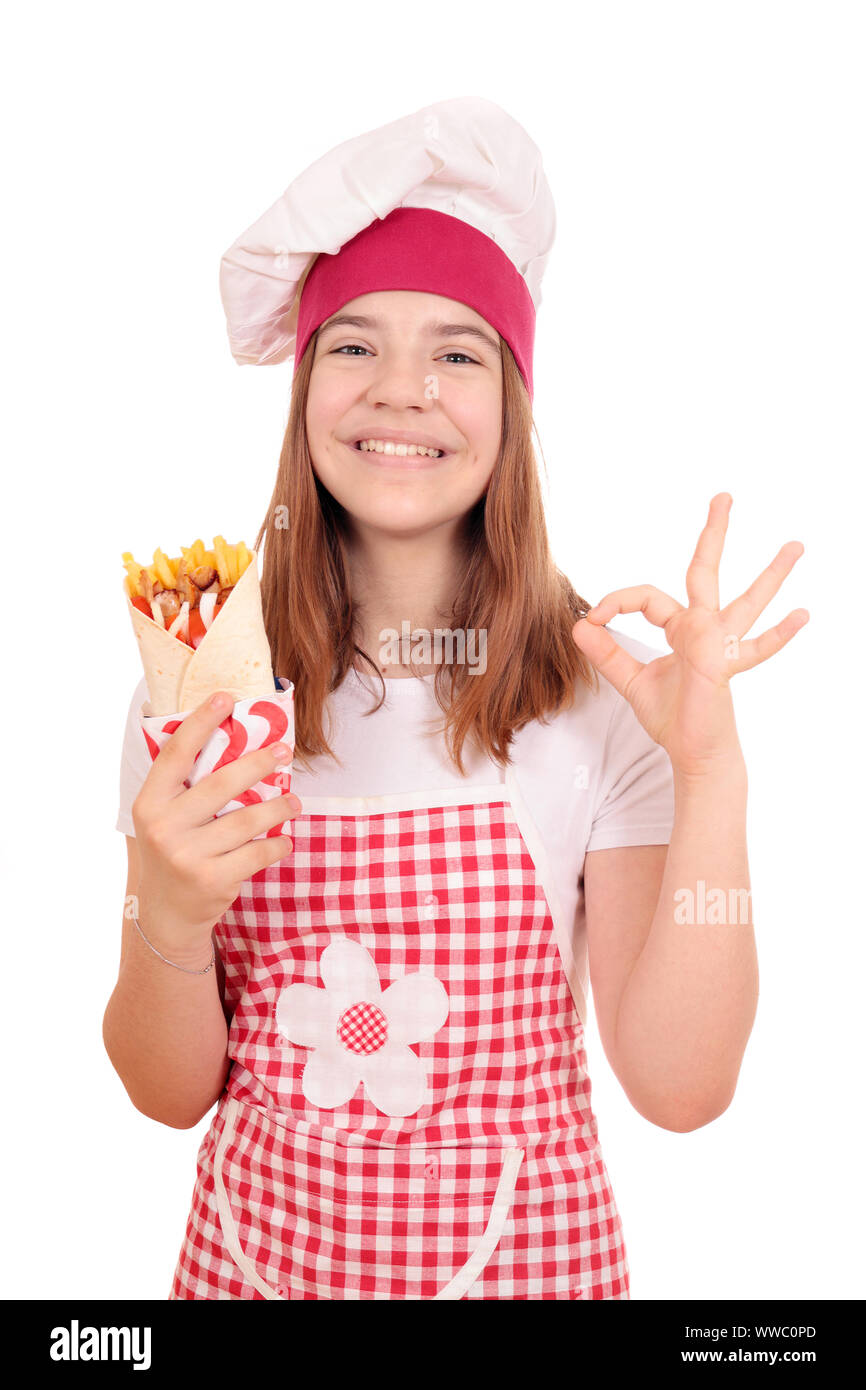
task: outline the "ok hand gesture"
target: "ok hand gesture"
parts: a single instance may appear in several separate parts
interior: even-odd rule
[[[788,541],[751,586],[723,609],[719,609],[719,567],[732,499],[726,492],[712,498],[707,519],[686,574],[687,607],[649,584],[608,593],[572,630],[573,641],[595,667],[633,707],[637,718],[653,739],[666,749],[675,770],[691,776],[715,769],[732,757],[741,758],[729,685],[731,676],[761,663],[777,653],[810,618],[806,609],[793,610],[782,622],[753,639],[741,641],[769,603],[805,549],[800,542]],[[625,651],[603,627],[617,614],[642,611],[649,621],[663,630],[672,653],[643,664]]]

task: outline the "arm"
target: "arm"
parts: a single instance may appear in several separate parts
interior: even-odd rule
[[[757,955],[751,918],[745,829],[746,774],[744,765],[733,762],[727,772],[694,781],[675,775],[675,819],[670,845],[601,850],[586,854],[584,874],[588,944],[593,995],[603,1046],[612,1067],[635,1108],[656,1125],[682,1132],[707,1124],[726,1109],[732,1098],[756,1010],[758,991]],[[723,887],[727,922],[700,921],[700,879],[707,890]],[[684,912],[684,888],[694,894],[696,913]],[[712,899],[703,916],[713,918]]]
[[[117,982],[103,1018],[103,1038],[108,1055],[135,1107],[147,1116],[174,1128],[190,1128],[196,1125],[217,1100],[225,1085],[229,1067],[227,1048],[228,1032],[222,992],[224,973],[217,953],[213,970],[201,975],[186,974],[167,965],[145,944],[125,910],[122,931],[121,959]],[[192,970],[207,966],[211,950],[198,946],[185,953],[166,949],[153,929],[147,932],[149,939],[170,959]],[[138,848],[134,837],[126,836],[129,866],[125,901],[137,900],[139,884]]]
[[[659,893],[640,906],[641,884],[629,849],[596,865],[597,854],[587,854],[585,873],[596,953],[601,953],[607,1052],[635,1107],[659,1124],[678,1130],[697,1128],[719,1115],[730,1102],[755,1013],[758,988],[756,952],[751,920],[745,826],[748,777],[736,730],[730,686],[732,676],[762,663],[784,647],[809,618],[801,609],[752,640],[743,639],[804,550],[800,542],[788,542],[743,594],[720,610],[718,573],[732,498],[723,492],[715,496],[686,575],[687,607],[649,584],[609,593],[571,632],[577,645],[629,704],[646,731],[668,753],[673,771],[675,820]],[[640,611],[664,632],[672,652],[645,665],[634,659],[604,628],[614,614]],[[618,897],[611,875],[634,877],[635,887]]]
[[[136,835],[127,837],[129,866],[119,975],[102,1022],[105,1048],[135,1107],[150,1117],[176,1128],[193,1128],[221,1095],[228,1073],[228,1021],[224,1007],[223,981],[212,930],[237,897],[244,882],[291,852],[292,839],[284,834],[267,834],[298,813],[301,803],[290,793],[221,814],[216,813],[292,757],[290,747],[277,743],[246,754],[188,785],[195,759],[230,707],[229,698],[216,696],[185,717],[157,755],[131,808]],[[131,920],[135,914],[147,939],[166,959],[152,951]],[[214,951],[214,969],[198,974],[208,963]]]

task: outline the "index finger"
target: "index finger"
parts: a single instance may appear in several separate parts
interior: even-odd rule
[[[151,789],[167,797],[174,796],[184,789],[185,780],[190,776],[197,756],[210,736],[233,709],[233,699],[226,691],[220,691],[205,700],[183,720],[178,728],[165,743],[155,759],[149,775]]]
[[[691,562],[686,573],[686,588],[690,605],[698,605],[717,612],[719,608],[719,567],[725,541],[732,499],[729,493],[719,493],[711,501],[707,521],[701,533]]]

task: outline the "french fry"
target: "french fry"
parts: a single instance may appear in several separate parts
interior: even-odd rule
[[[130,598],[142,596],[140,581],[141,567],[134,560],[131,552],[124,552],[122,556],[123,562],[127,571],[126,580],[127,591]]]
[[[164,586],[169,589],[174,589],[175,577],[168,558],[164,551],[158,548],[154,551],[153,560],[153,569],[156,575]]]
[[[151,601],[149,597],[153,594],[154,587],[158,579],[155,566],[152,564],[142,569],[142,576],[144,576],[142,583],[143,596]]]
[[[229,576],[229,567],[226,543],[223,536],[214,536],[214,551],[216,558],[216,566],[218,573],[221,587],[226,587],[230,586],[232,582]]]
[[[246,546],[244,542],[240,542],[237,547],[238,559],[238,580],[252,561],[253,555]]]

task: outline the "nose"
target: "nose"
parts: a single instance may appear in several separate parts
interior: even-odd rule
[[[435,372],[429,371],[429,361],[416,356],[409,350],[380,354],[368,393],[368,402],[371,406],[382,405],[396,410],[411,408],[426,410],[430,409],[430,402],[438,398],[438,379]]]

